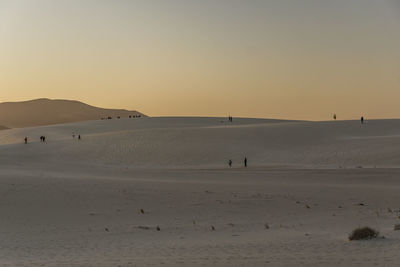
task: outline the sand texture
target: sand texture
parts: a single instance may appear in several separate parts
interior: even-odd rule
[[[397,266],[400,259],[400,231],[394,231],[394,225],[400,223],[400,120],[375,120],[362,125],[357,121],[309,122],[250,119],[235,119],[231,124],[224,118],[172,118],[164,117],[93,121],[28,128],[4,130],[0,132],[0,266]],[[362,241],[348,241],[348,234],[357,227],[366,225],[377,229],[384,238]],[[248,159],[248,168],[242,167],[245,155]],[[40,135],[46,135],[46,143],[40,142]],[[24,136],[28,136],[28,144],[23,143]],[[227,165],[230,158],[233,162],[232,168]]]

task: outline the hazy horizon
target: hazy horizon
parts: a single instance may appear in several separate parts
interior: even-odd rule
[[[311,0],[297,1],[129,1],[0,1],[0,87],[2,91],[0,102],[23,101],[41,98],[78,100],[97,107],[136,110],[150,116],[234,116],[264,118],[312,120],[330,120],[335,112],[339,119],[357,119],[362,115],[370,119],[387,118],[400,118],[400,108],[396,100],[400,97],[400,3],[393,0],[371,1],[356,0],[322,1]]]

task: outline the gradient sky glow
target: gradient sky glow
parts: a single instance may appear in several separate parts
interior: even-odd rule
[[[335,112],[339,119],[353,119],[364,115],[368,118],[400,118],[400,1],[394,0],[245,0],[178,0],[108,1],[96,0],[0,1],[0,101],[17,101],[43,97],[81,100],[86,103],[102,107],[135,109],[149,115],[239,116],[294,119],[329,120]]]

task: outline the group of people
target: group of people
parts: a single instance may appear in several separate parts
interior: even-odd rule
[[[247,157],[245,157],[243,163],[244,163],[244,167],[247,167]],[[230,158],[228,162],[229,167],[232,167],[233,162]]]
[[[233,122],[233,117],[232,116],[228,116],[228,120],[231,122]]]
[[[78,140],[81,140],[81,136],[82,135],[78,134]],[[73,140],[74,138],[75,140],[75,135],[76,137],[75,133],[72,133]]]
[[[46,137],[44,136],[40,136],[40,140],[41,142],[45,142],[46,141]],[[24,139],[24,143],[27,144],[28,143],[28,139],[27,135]]]
[[[362,115],[360,119],[361,124],[364,124],[364,118]],[[337,118],[336,114],[334,114],[333,117],[334,120],[338,119]]]
[[[42,142],[46,142],[46,137],[44,136],[40,136],[40,141]],[[24,143],[27,144],[28,142],[28,137],[25,137],[24,139]],[[82,135],[78,134],[78,140],[81,140],[81,136]],[[75,133],[72,134],[73,139],[75,139]]]

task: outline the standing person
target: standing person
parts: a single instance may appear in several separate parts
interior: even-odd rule
[[[365,123],[364,122],[364,117],[362,115],[361,120],[361,124]]]
[[[231,158],[228,162],[230,168],[231,166],[232,168],[232,162]]]
[[[244,160],[244,167],[247,167],[247,157],[245,157]]]
[[[28,138],[26,136],[24,139],[25,144],[27,144],[28,140]]]
[[[44,135],[43,138],[43,142],[45,142],[46,137]]]
[[[81,135],[78,135],[78,140],[81,140]]]

